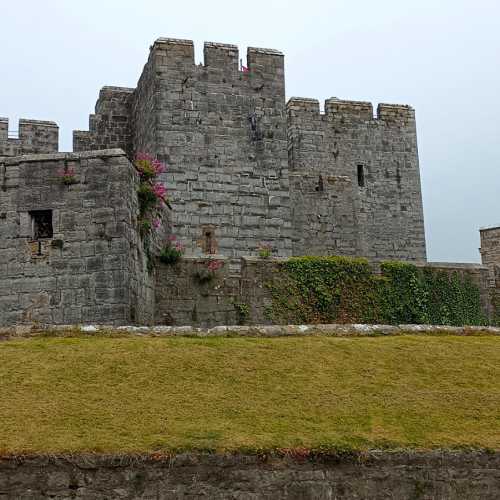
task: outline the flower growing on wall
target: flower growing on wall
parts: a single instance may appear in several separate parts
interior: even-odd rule
[[[173,264],[177,263],[185,252],[185,247],[181,242],[177,241],[175,235],[170,235],[167,243],[160,253],[159,257],[160,261],[166,264]]]
[[[269,258],[271,255],[273,250],[271,245],[263,243],[261,243],[258,247],[257,249],[259,257],[264,258]]]
[[[63,169],[58,171],[57,174],[61,181],[64,185],[70,185],[78,183],[78,181],[76,177],[76,173],[75,169],[66,167]]]
[[[199,283],[206,283],[212,281],[216,276],[218,271],[224,266],[224,262],[220,260],[215,260],[211,259],[203,263],[202,267],[198,269],[195,273],[195,277]]]
[[[164,164],[147,153],[141,152],[136,155],[134,165],[138,172],[140,177],[140,183],[137,191],[139,200],[139,226],[142,238],[146,238],[150,233],[152,228],[159,229],[161,225],[161,211],[165,205],[171,208],[167,195],[167,190],[163,183],[157,181],[157,176],[166,171],[166,168]]]

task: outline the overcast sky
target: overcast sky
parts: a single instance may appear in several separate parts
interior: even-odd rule
[[[500,0],[398,0],[250,1],[90,0],[0,0],[0,115],[12,119],[10,128],[16,130],[18,117],[57,121],[60,127],[60,149],[70,151],[72,129],[88,129],[88,114],[92,112],[100,87],[110,85],[134,87],[147,58],[149,45],[160,36],[194,39],[197,62],[202,62],[203,41],[212,41],[237,44],[244,58],[247,46],[275,48],[285,52],[287,96],[311,97],[323,100],[331,96],[347,99],[406,104],[416,107],[428,254],[429,261],[479,262],[479,227],[500,225]]]

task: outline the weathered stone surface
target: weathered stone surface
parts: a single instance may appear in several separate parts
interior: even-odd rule
[[[153,316],[153,281],[146,269],[144,251],[137,230],[137,195],[138,175],[121,149],[82,153],[61,153],[19,156],[5,159],[3,175],[5,189],[0,190],[0,221],[0,326],[24,323],[48,323],[61,324],[102,322],[120,324],[135,322],[149,323]],[[39,211],[47,213],[52,227],[50,233],[38,238],[35,234]],[[61,179],[61,173],[74,172],[74,183],[66,186]]]
[[[281,259],[263,259],[255,257],[242,258],[240,264],[236,266],[237,271],[231,271],[231,262],[220,255],[213,258],[225,261],[224,268],[216,274],[217,278],[210,282],[201,284],[196,280],[196,272],[207,263],[207,259],[184,257],[180,263],[174,266],[158,263],[156,270],[156,291],[155,324],[164,325],[188,325],[208,327],[241,323],[255,325],[269,324],[271,321],[268,312],[273,303],[269,285],[275,276],[279,275],[279,264]],[[491,312],[491,300],[488,282],[488,267],[475,264],[432,263],[420,265],[440,270],[451,275],[468,276],[480,291],[483,309],[487,317]]]
[[[284,55],[276,50],[249,48],[247,55],[248,72],[239,70],[239,49],[233,45],[205,43],[204,64],[195,65],[193,41],[161,38],[151,46],[149,57],[136,89],[103,87],[97,102],[95,114],[90,116],[90,132],[75,131],[74,150],[121,146],[126,152],[148,151],[168,163],[169,169],[164,176],[172,196],[174,232],[186,246],[188,255],[219,254],[232,258],[256,254],[260,243],[271,245],[275,256],[306,255],[347,255],[366,256],[373,260],[396,259],[425,262],[425,242],[414,111],[408,106],[380,104],[375,119],[371,103],[330,99],[326,101],[324,114],[320,113],[318,100],[293,98],[285,105]]]
[[[379,104],[375,118],[371,103],[328,98],[323,114],[315,99],[292,98],[285,104],[284,54],[271,49],[248,48],[247,71],[239,68],[239,49],[233,45],[205,43],[203,64],[195,65],[193,41],[164,38],[155,40],[136,88],[102,87],[88,130],[74,132],[74,154],[48,154],[57,151],[58,129],[55,123],[21,119],[18,139],[9,138],[7,120],[0,117],[0,325],[35,322],[56,324],[105,322],[114,324],[139,323],[208,326],[237,323],[264,324],[271,299],[266,284],[276,262],[241,257],[255,256],[261,243],[271,246],[275,257],[298,255],[347,255],[368,257],[373,264],[389,258],[421,263],[426,259],[414,109],[408,106]],[[159,264],[155,272],[147,273],[135,222],[137,214],[136,177],[127,158],[142,150],[166,162],[169,170],[162,176],[171,197],[173,231],[186,247],[188,257],[173,269]],[[493,228],[481,231],[483,263],[488,267],[435,264],[442,269],[469,275],[480,288],[484,311],[492,316],[500,303],[500,229]],[[199,284],[194,275],[208,257],[226,263],[214,282]],[[44,221],[34,225],[34,211],[52,211],[53,233],[50,238],[37,238],[34,232]],[[77,172],[75,185],[63,186],[57,174],[66,168]],[[119,147],[123,150],[94,151]]]
[[[314,254],[360,255],[375,261],[392,259],[417,262],[426,260],[425,240],[414,110],[408,106],[380,104],[375,119],[371,103],[330,99],[325,102],[325,113],[320,113],[319,101],[292,97],[287,105],[292,211],[292,226],[294,230],[294,255]]]
[[[133,336],[170,337],[265,337],[269,338],[291,336],[297,337],[314,336],[348,337],[416,335],[439,335],[446,333],[456,336],[485,335],[500,335],[500,327],[459,327],[440,325],[377,325],[355,324],[325,324],[303,325],[220,325],[208,328],[185,325],[186,326],[115,326],[108,324],[80,325],[47,325],[21,325],[9,327],[0,327],[0,339],[4,340],[27,337],[32,337],[50,332],[56,335],[70,334],[77,332],[92,334],[120,333]]]
[[[473,499],[492,500],[500,497],[500,457],[499,453],[437,451],[433,452],[370,452],[361,454],[312,456],[303,458],[276,454],[259,456],[235,454],[184,454],[173,456],[111,456],[79,455],[68,457],[45,457],[33,456],[0,458],[0,498],[6,500],[35,498],[103,500],[113,498],[138,499],[192,499],[196,498],[225,499],[284,499],[293,500],[316,499],[419,499],[466,500]]]
[[[7,118],[0,118],[0,164],[3,157],[10,157],[28,154],[43,153],[50,153],[58,151],[58,127],[56,123],[49,121],[45,121],[20,119],[16,137],[9,137],[9,123]]]

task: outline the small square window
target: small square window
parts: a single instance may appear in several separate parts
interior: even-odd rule
[[[32,235],[34,240],[37,240],[51,238],[53,237],[52,210],[39,210],[35,211],[29,211],[32,225]]]

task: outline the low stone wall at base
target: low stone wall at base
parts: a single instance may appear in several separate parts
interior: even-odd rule
[[[174,456],[151,455],[147,456],[112,456],[80,455],[68,457],[53,457],[33,456],[0,458],[0,496],[1,500],[20,499],[60,499],[73,498],[102,500],[111,498],[136,499],[192,499],[196,498],[225,499],[287,499],[291,500],[320,499],[478,499],[487,500],[500,498],[500,453],[435,451],[431,452],[375,452],[342,455],[330,454],[304,456],[299,453],[286,453],[266,455],[222,454],[182,454]]]
[[[20,325],[12,327],[0,328],[0,340],[4,340],[42,336],[53,336],[70,337],[78,335],[113,336],[170,337],[195,337],[199,338],[214,337],[260,337],[264,338],[287,337],[323,336],[336,337],[370,337],[412,335],[430,336],[435,335],[470,336],[491,335],[500,337],[500,327],[467,326],[461,327],[438,325],[377,325],[355,324],[311,324],[309,325],[223,325],[210,328],[205,328],[190,326],[118,326],[108,325],[38,325],[34,326]]]
[[[347,307],[346,304],[358,304],[374,290],[379,290],[380,264],[366,264],[366,270],[373,282],[369,287],[363,281],[366,277],[358,278],[357,284],[359,289],[365,288],[359,297],[352,295],[348,278],[338,279],[336,297],[330,297],[332,310],[340,308],[340,302],[349,312],[331,314],[326,318],[321,315],[326,313],[314,308],[318,300],[317,290],[310,296],[304,295],[284,267],[287,259],[271,258],[243,257],[237,262],[220,255],[212,255],[205,258],[195,257],[184,257],[176,264],[165,264],[157,261],[155,276],[156,283],[155,292],[156,299],[154,324],[159,325],[210,327],[229,324],[262,325],[282,324],[302,322],[381,322],[394,320],[398,322],[419,322],[419,317],[408,315],[391,317],[411,307],[403,301],[398,310],[392,310],[393,315],[364,316],[371,305]],[[433,301],[440,303],[433,309],[441,311],[454,311],[454,315],[442,312],[439,318],[428,313],[424,322],[450,324],[496,324],[492,292],[499,289],[492,288],[488,281],[488,268],[477,264],[443,263],[427,263],[416,266],[435,278],[426,296],[419,288],[415,290],[403,280],[399,292],[415,293],[413,302],[423,301],[427,297],[431,297],[428,306],[435,305]],[[283,303],[291,303],[300,306],[292,310],[283,307]],[[373,292],[372,303],[384,294]],[[475,292],[469,301],[464,300],[473,288]],[[211,265],[219,266],[215,272],[207,272]],[[310,267],[302,273],[310,276],[314,271]],[[325,282],[325,289],[332,290],[334,285]],[[448,293],[443,293],[442,285],[445,281]],[[468,317],[456,311],[469,311]],[[287,290],[296,291],[291,295],[287,297]],[[363,266],[357,261],[358,271]],[[373,313],[379,310],[373,307]]]

